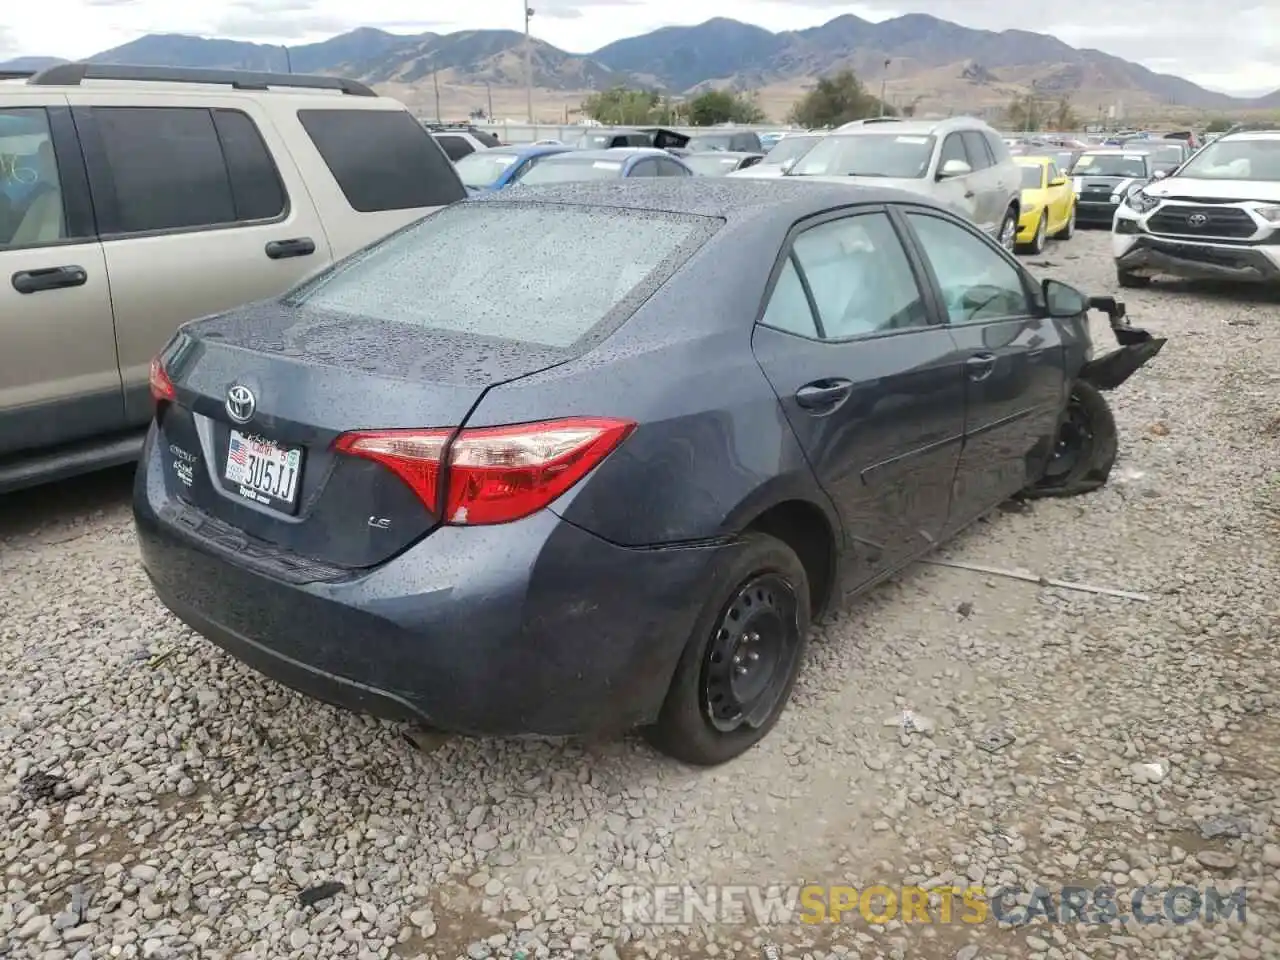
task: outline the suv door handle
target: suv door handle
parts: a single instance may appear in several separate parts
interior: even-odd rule
[[[829,413],[850,397],[853,387],[852,381],[843,379],[822,379],[803,386],[796,391],[795,400],[798,406],[816,413]]]
[[[974,198],[976,194],[973,190],[968,190],[964,195],[965,199],[970,199]]]
[[[87,282],[87,274],[84,268],[76,265],[63,266],[16,272],[12,275],[11,282],[14,289],[21,294],[26,294],[55,289],[82,286]]]
[[[971,356],[965,363],[969,371],[969,378],[974,381],[980,381],[986,379],[993,371],[996,359],[995,354],[984,353]]]
[[[312,255],[316,249],[314,241],[308,237],[302,237],[268,242],[265,247],[266,255],[272,259],[280,259]]]

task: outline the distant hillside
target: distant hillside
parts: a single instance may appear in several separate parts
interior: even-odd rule
[[[66,62],[60,58],[52,57],[30,56],[32,57],[22,57],[11,60],[0,62],[0,70],[19,71],[37,71]]]
[[[850,67],[872,85],[887,77],[892,92],[964,108],[1020,93],[1071,97],[1085,114],[1112,102],[1197,108],[1203,110],[1280,109],[1280,90],[1261,98],[1235,98],[1096,50],[1077,49],[1049,35],[1017,30],[997,32],[972,29],[927,15],[911,14],[875,23],[848,14],[811,29],[778,33],[722,17],[692,26],[663,28],[644,35],[619,40],[589,54],[572,54],[535,38],[532,53],[535,86],[543,90],[571,92],[605,88],[620,83],[643,84],[677,94],[720,85],[748,89],[783,86],[799,89],[823,74]],[[462,87],[517,87],[525,82],[523,35],[511,30],[476,30],[447,34],[397,35],[370,28],[362,28],[314,44],[284,47],[265,44],[167,34],[148,35],[89,58],[95,62],[274,70],[341,73],[368,81],[421,88],[434,75],[438,83]],[[57,60],[30,56],[0,67],[33,70]]]

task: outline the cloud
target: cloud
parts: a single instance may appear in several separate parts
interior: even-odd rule
[[[1274,64],[1280,60],[1274,0],[1229,0],[1229,15],[1189,0],[1061,0],[1020,4],[989,0],[527,0],[536,9],[532,29],[539,38],[569,51],[586,51],[666,25],[693,24],[715,17],[728,17],[777,31],[815,26],[845,12],[877,21],[906,13],[925,13],[979,29],[1020,29],[1053,34],[1073,45],[1092,47],[1223,90],[1275,89],[1278,82]],[[520,8],[513,0],[470,0],[446,5],[442,0],[184,0],[40,0],[37,4],[9,0],[0,19],[0,47],[7,54],[82,57],[156,31],[283,43],[313,42],[363,25],[398,33],[443,32],[466,29],[523,29]]]

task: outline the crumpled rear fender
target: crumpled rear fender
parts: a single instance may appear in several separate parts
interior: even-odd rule
[[[1107,313],[1111,328],[1120,348],[1101,357],[1085,362],[1077,376],[1104,391],[1116,389],[1159,353],[1168,339],[1157,337],[1143,329],[1132,326],[1127,320],[1124,303],[1113,297],[1090,297],[1090,307]]]

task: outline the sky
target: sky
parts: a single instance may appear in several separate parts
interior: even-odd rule
[[[1162,72],[1182,76],[1208,88],[1241,95],[1264,94],[1280,88],[1280,0],[995,0],[864,0],[853,4],[836,0],[528,0],[535,9],[532,32],[541,39],[572,52],[589,52],[614,40],[671,25],[694,24],[716,16],[730,17],[777,31],[815,26],[847,12],[875,21],[907,13],[927,13],[971,27],[996,30],[1019,29],[1050,33],[1077,47],[1094,47]],[[87,56],[149,33],[179,33],[283,44],[314,42],[361,25],[398,33],[444,32],[485,28],[523,28],[521,4],[515,0],[298,0],[13,0],[0,16],[0,60],[19,55]]]

